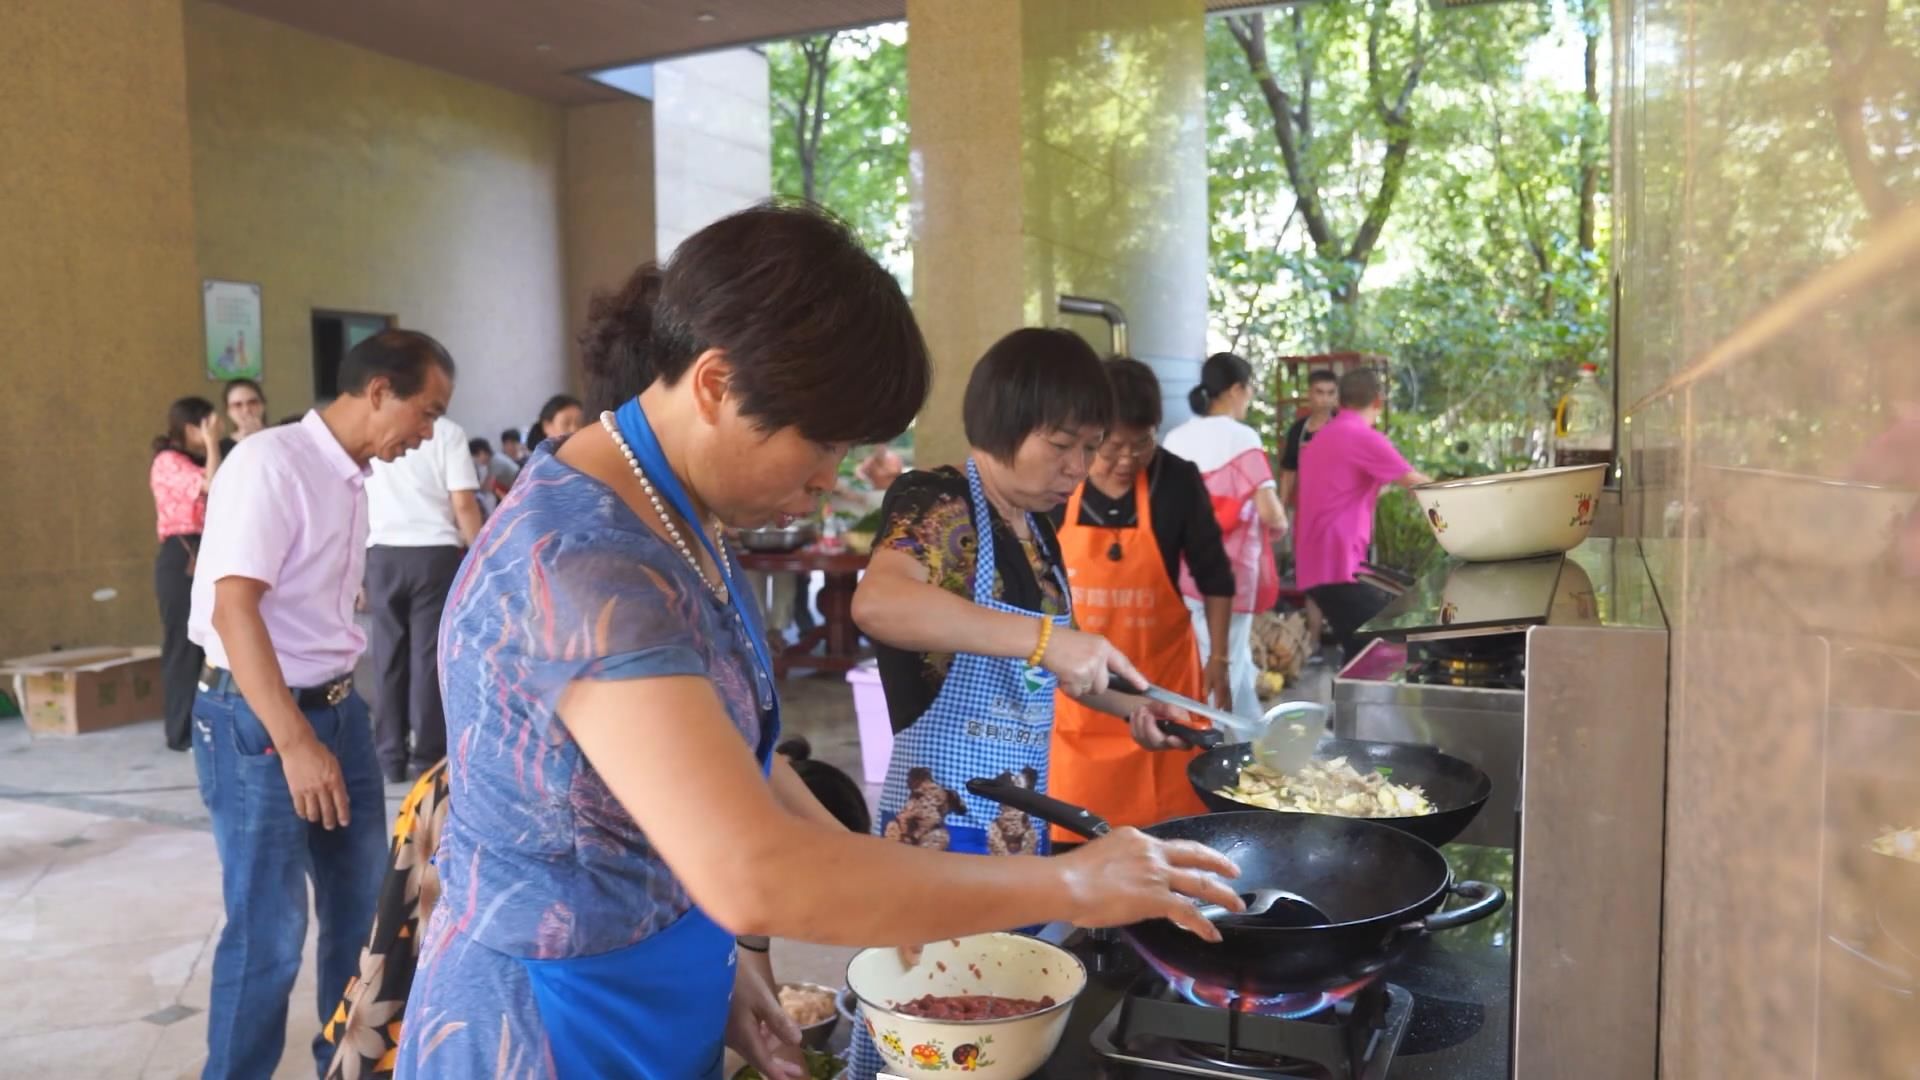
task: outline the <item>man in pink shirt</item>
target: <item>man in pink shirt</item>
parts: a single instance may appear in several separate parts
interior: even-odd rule
[[[306,934],[308,877],[320,923],[317,964],[321,1023],[357,969],[359,949],[373,917],[387,862],[383,782],[366,708],[349,675],[367,640],[353,619],[370,533],[365,483],[372,460],[392,461],[427,439],[452,394],[454,363],[437,341],[416,331],[386,330],[353,347],[339,369],[342,397],[294,424],[260,431],[239,445],[211,487],[188,624],[189,637],[205,650],[206,664],[193,710],[195,765],[221,862],[226,922],[214,954],[206,1079],[272,1076],[284,1046],[286,1013]],[[319,1072],[324,1073],[332,1048],[320,1037],[313,1044]]]
[[[1383,486],[1410,487],[1430,480],[1411,466],[1376,425],[1385,405],[1380,375],[1369,367],[1346,372],[1339,384],[1339,411],[1300,452],[1299,506],[1295,521],[1296,583],[1320,608],[1335,641],[1351,656],[1355,647],[1354,632],[1389,602],[1388,594],[1355,578],[1369,551],[1376,500]]]

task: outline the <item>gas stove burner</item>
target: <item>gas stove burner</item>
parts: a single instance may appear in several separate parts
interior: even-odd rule
[[[1195,1077],[1321,1080],[1383,1080],[1405,1034],[1412,1011],[1413,995],[1400,987],[1374,981],[1342,989],[1351,996],[1336,999],[1302,1019],[1193,1003],[1166,982],[1148,976],[1096,1027],[1091,1044],[1104,1057],[1119,1064]]]
[[[1328,991],[1318,990],[1267,995],[1246,994],[1228,987],[1200,981],[1169,964],[1136,943],[1136,951],[1159,976],[1165,989],[1178,998],[1199,1007],[1290,1020],[1305,1019],[1332,1007],[1362,991],[1374,981],[1371,977]]]
[[[1520,689],[1524,687],[1525,635],[1498,634],[1478,637],[1423,640],[1411,643],[1408,651],[1407,680],[1416,684],[1491,689]]]
[[[1518,662],[1504,663],[1434,660],[1408,666],[1407,681],[1422,685],[1447,686],[1484,689],[1517,690],[1524,688],[1524,670]]]
[[[1502,662],[1525,654],[1525,633],[1500,633],[1475,636],[1423,639],[1413,642],[1409,651],[1412,658],[1466,662]]]
[[[1234,1012],[1285,1019],[1304,1019],[1315,1015],[1336,1004],[1361,984],[1334,992],[1310,992],[1265,996],[1240,995],[1231,991],[1186,979],[1172,984],[1177,993],[1186,1001],[1201,1007],[1223,1009]]]

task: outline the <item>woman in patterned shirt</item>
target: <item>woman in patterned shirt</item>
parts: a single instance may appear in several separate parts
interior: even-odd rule
[[[200,648],[187,638],[187,624],[191,603],[191,582],[206,514],[207,492],[221,458],[220,420],[212,403],[201,397],[186,397],[171,403],[166,434],[154,439],[149,478],[155,505],[159,547],[155,562],[155,589],[163,628],[162,669],[165,738],[169,749],[183,752],[191,749],[191,711],[203,656]]]
[[[898,286],[841,224],[810,207],[763,206],[722,219],[686,239],[663,268],[641,267],[618,293],[595,300],[582,344],[594,399],[625,401],[571,437],[539,448],[470,551],[442,619],[441,667],[449,736],[449,807],[435,861],[444,891],[431,916],[401,1031],[396,1074],[404,1078],[718,1078],[725,1044],[773,1078],[798,1077],[797,1030],[778,1005],[761,934],[843,945],[897,944],[1061,919],[1101,926],[1166,915],[1213,939],[1188,897],[1238,903],[1217,877],[1235,870],[1220,854],[1123,831],[1063,860],[967,860],[848,833],[776,754],[780,715],[763,633],[721,532],[807,512],[832,485],[848,448],[898,435],[922,404],[931,375],[925,347]]]
[[[1021,329],[1002,338],[974,365],[962,408],[970,452],[964,466],[910,473],[890,485],[873,559],[854,599],[854,618],[879,647],[880,672],[896,737],[875,824],[882,837],[916,848],[993,855],[1044,855],[1050,847],[1047,829],[1029,817],[967,791],[968,779],[1006,775],[1039,792],[1047,789],[1057,692],[1113,717],[1113,727],[1151,751],[1180,746],[1161,725],[1188,720],[1187,713],[1108,686],[1109,671],[1140,685],[1135,665],[1103,637],[1074,628],[1072,586],[1049,515],[1081,485],[1113,419],[1113,394],[1101,359],[1082,339],[1063,329]],[[867,1031],[855,1029],[850,1076],[868,1080],[886,1063]]]

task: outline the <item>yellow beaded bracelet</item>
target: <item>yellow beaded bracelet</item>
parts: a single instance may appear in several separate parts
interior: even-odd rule
[[[1054,627],[1054,623],[1051,618],[1041,617],[1041,629],[1037,645],[1027,660],[1027,666],[1032,667],[1039,667],[1047,650]]]

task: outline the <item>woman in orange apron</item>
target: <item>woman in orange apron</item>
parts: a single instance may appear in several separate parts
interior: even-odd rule
[[[1106,365],[1116,402],[1115,421],[1085,481],[1070,497],[1058,526],[1058,540],[1068,572],[1074,610],[1083,630],[1106,637],[1157,685],[1196,698],[1226,687],[1228,660],[1224,652],[1201,663],[1190,616],[1177,585],[1183,560],[1205,596],[1212,641],[1226,644],[1235,581],[1203,479],[1195,464],[1156,448],[1155,436],[1161,417],[1161,388],[1151,369],[1139,361],[1117,357]],[[1127,725],[1062,695],[1057,703],[1052,741],[1050,794],[1091,809],[1115,824],[1140,826],[1204,810],[1185,775],[1194,751],[1149,752],[1133,740]],[[1072,839],[1056,829],[1055,842]]]

